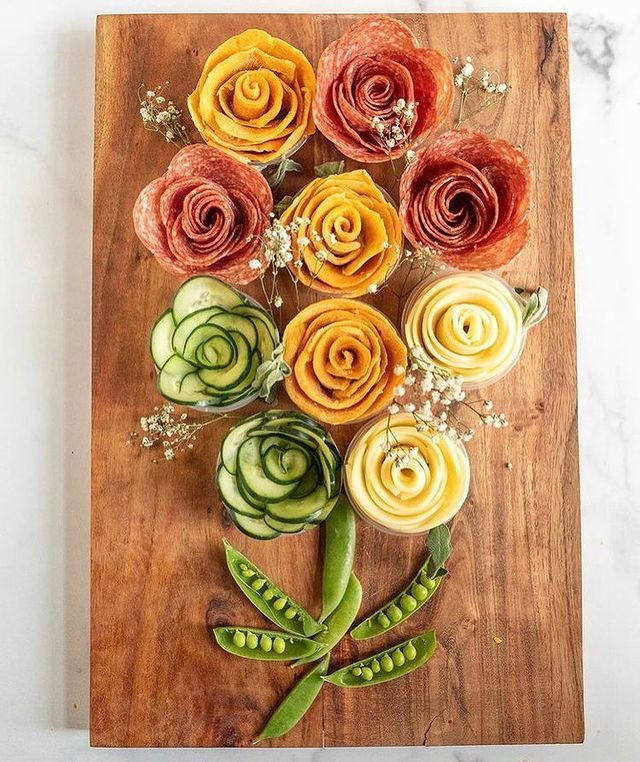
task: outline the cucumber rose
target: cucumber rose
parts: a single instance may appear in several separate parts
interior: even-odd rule
[[[296,533],[312,528],[326,519],[338,499],[342,482],[342,462],[337,448],[331,437],[317,422],[305,415],[290,411],[273,410],[252,416],[231,429],[222,444],[216,478],[218,491],[223,502],[235,524],[242,532],[257,539],[271,539],[280,535]]]
[[[278,341],[277,329],[270,316],[255,302],[231,287],[210,276],[198,276],[185,282],[175,294],[172,306],[159,318],[152,330],[150,346],[152,357],[158,372],[158,389],[166,399],[177,403],[221,410],[245,404],[258,396],[258,391],[253,385],[259,366],[271,358]]]

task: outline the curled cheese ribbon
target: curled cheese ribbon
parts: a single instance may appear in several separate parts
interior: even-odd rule
[[[468,494],[470,475],[469,460],[463,445],[447,436],[430,430],[418,431],[412,414],[401,413],[381,418],[362,430],[350,447],[345,463],[345,474],[348,493],[354,505],[365,518],[390,531],[405,534],[423,533],[436,526],[450,520],[462,506]]]
[[[250,29],[227,40],[210,54],[204,66],[196,88],[188,97],[188,107],[195,125],[206,143],[243,161],[265,164],[277,161],[294,151],[300,141],[315,131],[310,109],[315,88],[315,74],[311,65],[302,52],[284,41],[257,29]]]
[[[405,338],[410,348],[423,348],[431,362],[453,375],[460,376],[465,384],[485,384],[495,380],[513,367],[521,352],[525,336],[521,302],[513,291],[501,280],[494,276],[479,272],[451,273],[435,278],[422,287],[410,300],[404,323]]]
[[[397,331],[384,315],[368,305],[346,299],[327,299],[306,307],[288,323],[283,338],[284,360],[293,371],[285,380],[285,387],[290,398],[300,409],[324,422],[332,424],[346,423],[371,416],[385,408],[392,401],[394,387],[403,383],[407,361],[407,351]]]
[[[396,209],[385,197],[365,169],[315,179],[299,193],[281,217],[283,225],[295,224],[296,231],[292,241],[294,256],[289,266],[304,285],[321,292],[337,295],[359,296],[376,289],[389,275],[399,260],[402,244],[401,224]]]

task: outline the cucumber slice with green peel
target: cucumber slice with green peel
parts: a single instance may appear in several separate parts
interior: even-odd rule
[[[295,534],[303,531],[307,525],[305,522],[299,523],[292,523],[279,521],[268,514],[264,515],[264,521],[266,525],[282,534]]]
[[[253,495],[247,487],[243,477],[240,471],[238,471],[235,476],[237,488],[239,492],[245,501],[264,512],[266,511],[266,503],[262,500]]]
[[[308,522],[313,525],[317,525],[321,523],[326,520],[329,515],[337,502],[339,498],[339,495],[328,501],[323,509],[315,516],[308,519]]]
[[[218,370],[202,368],[198,371],[201,379],[206,386],[220,391],[229,390],[234,390],[238,385],[250,372],[252,365],[252,350],[246,338],[241,334],[231,330],[229,334],[236,348],[237,354],[236,362],[230,367]]]
[[[221,339],[230,349],[229,358],[231,362],[227,362],[212,368],[213,369],[225,368],[235,360],[236,350],[233,340],[229,333],[223,328],[217,325],[206,323],[196,327],[189,335],[184,345],[182,356],[187,361],[198,364],[197,350],[201,348],[205,350],[211,340],[216,339]]]
[[[226,469],[230,474],[235,475],[236,471],[236,463],[238,450],[245,440],[249,432],[254,428],[259,427],[262,417],[262,413],[258,413],[232,428],[225,437],[222,443],[220,452],[222,461]]]
[[[201,383],[196,383],[192,377],[197,374],[197,368],[174,353],[166,362],[161,369],[158,378],[158,387],[161,394],[170,401],[187,404],[208,401],[210,397]],[[188,377],[189,380],[183,388],[183,384]]]
[[[290,442],[274,437],[277,441],[272,443],[265,448],[265,443],[272,438],[267,438],[262,441],[260,450],[262,465],[265,473],[271,480],[284,485],[295,483],[297,485],[307,472],[310,464],[309,457],[304,449],[297,447],[292,447]],[[281,442],[285,442],[285,447],[282,446]]]
[[[277,344],[277,330],[275,325],[269,318],[267,314],[260,309],[249,305],[241,305],[233,310],[233,313],[242,315],[251,319],[258,334],[258,348],[265,360],[270,358]]]
[[[267,312],[263,308],[254,306],[250,304],[243,304],[236,307],[232,310],[234,313],[262,321],[268,328],[274,341],[277,339],[277,327]]]
[[[249,344],[252,352],[258,346],[258,333],[256,328],[251,320],[242,316],[229,312],[221,312],[212,316],[207,322],[213,325],[219,326],[229,332],[234,331],[243,336]]]
[[[320,468],[315,459],[314,459],[310,468],[298,484],[295,491],[291,494],[290,498],[304,498],[316,489],[320,482]]]
[[[329,496],[333,496],[339,492],[341,485],[338,480],[337,476],[341,474],[341,463],[339,455],[333,446],[329,445],[325,437],[321,437],[308,429],[304,430],[297,426],[293,426],[293,430],[299,430],[311,437],[316,441],[318,450],[321,457],[320,460],[324,477],[326,489]]]
[[[280,532],[268,526],[263,519],[250,517],[239,514],[229,509],[229,514],[239,530],[251,538],[264,540],[271,539],[279,536]]]
[[[261,460],[259,439],[249,438],[240,447],[237,457],[237,472],[242,481],[243,487],[257,500],[266,502],[283,500],[294,491],[296,484],[279,484],[271,480],[265,473]]]
[[[234,288],[211,276],[194,276],[183,283],[175,294],[172,307],[173,317],[176,324],[180,323],[186,316],[208,307],[222,307],[226,310],[230,310],[244,303],[244,299]]]
[[[198,365],[204,368],[211,369],[220,369],[226,367],[234,362],[236,358],[236,349],[234,344],[228,339],[222,336],[213,336],[197,347],[195,353],[195,360]]]
[[[254,518],[260,518],[264,516],[264,512],[244,500],[238,490],[236,481],[234,476],[229,473],[221,462],[217,471],[217,484],[220,497],[227,508],[233,510],[235,513]]]
[[[327,493],[323,483],[306,497],[301,499],[295,498],[285,499],[275,502],[267,502],[265,507],[268,514],[274,518],[290,523],[311,521],[313,516],[315,518],[326,505],[327,501]]]
[[[185,345],[188,338],[195,328],[206,323],[209,318],[223,310],[219,307],[212,307],[199,310],[185,317],[181,322],[177,323],[172,341],[175,352],[184,356]]]
[[[150,349],[153,361],[159,370],[174,353],[172,340],[175,329],[175,325],[171,309],[169,309],[157,320],[152,329],[150,340]]]

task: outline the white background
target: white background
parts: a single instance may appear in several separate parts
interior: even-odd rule
[[[346,0],[328,5],[276,0],[272,3],[238,0],[187,3],[91,0],[0,0],[0,336],[2,340],[0,395],[4,402],[0,420],[0,762],[49,762],[191,760],[376,760],[448,762],[633,762],[640,758],[640,414],[638,289],[640,277],[640,12],[627,0],[567,0],[565,7],[538,0],[522,5],[513,0],[415,2],[379,0]],[[578,318],[583,539],[586,736],[585,746],[344,751],[90,750],[88,742],[89,397],[92,127],[95,14],[106,12],[179,11],[386,11],[484,11],[565,10],[570,13],[571,71]]]

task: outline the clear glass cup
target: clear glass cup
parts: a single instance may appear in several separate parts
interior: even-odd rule
[[[496,280],[510,292],[518,303],[522,305],[522,300],[513,287],[497,274],[485,271],[462,271],[449,268],[434,273],[426,279],[416,285],[409,295],[404,306],[401,318],[401,331],[407,345],[411,349],[407,335],[406,328],[408,317],[414,305],[426,290],[436,281],[456,275],[476,274]],[[505,377],[517,364],[522,354],[526,340],[527,332],[527,327],[523,325],[519,346],[512,361],[498,372],[480,381],[463,381],[462,387],[467,391],[488,387]],[[450,370],[439,365],[427,352],[430,361],[447,371]]]

